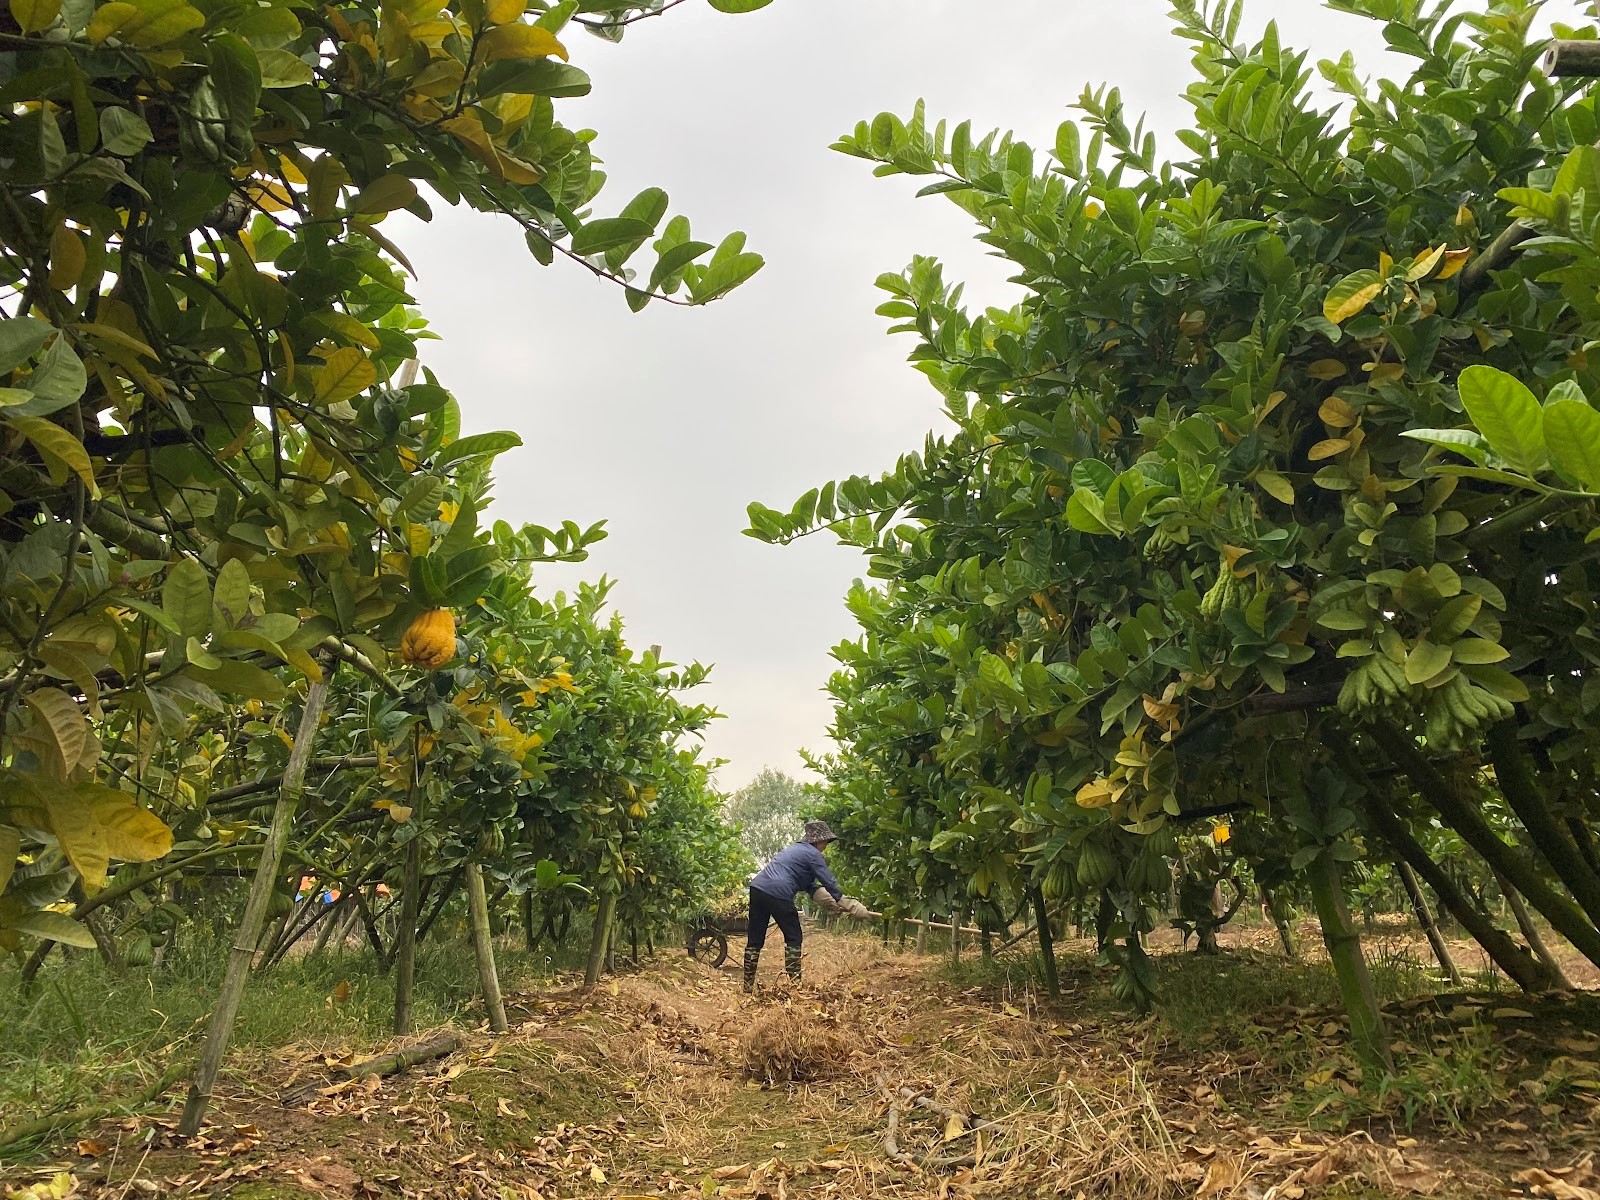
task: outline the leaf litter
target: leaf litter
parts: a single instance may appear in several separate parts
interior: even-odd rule
[[[1404,1132],[1390,1119],[1315,1129],[1294,1104],[1321,1070],[1285,1085],[1281,1065],[1236,1044],[1185,1050],[1148,1021],[1048,1004],[1035,994],[959,988],[937,976],[931,960],[893,953],[863,938],[813,937],[804,985],[764,976],[759,996],[740,996],[735,976],[674,957],[588,993],[568,981],[508,998],[516,1021],[510,1035],[473,1034],[459,1053],[398,1075],[329,1081],[289,1108],[280,1099],[355,1061],[350,1047],[290,1046],[265,1063],[236,1056],[203,1134],[181,1142],[172,1116],[127,1117],[81,1133],[52,1161],[5,1176],[3,1200],[163,1200],[167,1197],[346,1198],[353,1200],[625,1200],[669,1196],[754,1200],[1037,1196],[1296,1200],[1348,1189],[1383,1197],[1490,1195],[1600,1200],[1594,1155],[1570,1151],[1594,1140],[1600,1096],[1586,1087],[1596,1049],[1591,1031],[1575,1025],[1553,1032],[1539,1004],[1470,997],[1395,1005],[1396,1035],[1422,1045],[1432,1029],[1486,1021],[1536,1028],[1504,1033],[1503,1069],[1529,1068],[1505,1101],[1459,1129]],[[1337,1014],[1285,1009],[1282,1028],[1340,1039]],[[1338,1097],[1351,1080],[1335,1049],[1321,1088]],[[1535,1062],[1514,1047],[1541,1037],[1554,1056]]]

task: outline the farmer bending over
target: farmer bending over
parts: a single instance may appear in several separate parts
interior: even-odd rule
[[[825,822],[818,820],[806,822],[802,839],[778,852],[750,883],[749,929],[744,959],[743,991],[752,993],[769,922],[775,920],[785,939],[785,968],[790,978],[797,981],[801,978],[802,932],[795,896],[804,891],[822,907],[854,916],[869,916],[868,910],[857,900],[844,898],[823,854],[829,844],[837,839]]]

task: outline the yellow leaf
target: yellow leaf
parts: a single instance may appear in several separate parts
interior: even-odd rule
[[[1267,398],[1264,404],[1256,413],[1255,423],[1258,427],[1265,419],[1286,397],[1286,391],[1273,391]]]
[[[1330,380],[1338,378],[1344,375],[1347,369],[1343,363],[1336,359],[1324,358],[1311,363],[1307,369],[1307,375],[1314,379],[1321,380]]]
[[[109,3],[96,10],[86,29],[86,36],[90,42],[97,45],[103,42],[118,30],[123,22],[137,13],[137,9],[131,4],[120,1]]]
[[[1112,784],[1106,779],[1095,779],[1084,784],[1077,792],[1075,798],[1077,804],[1081,807],[1092,809],[1104,807],[1112,803],[1116,794]]]
[[[338,202],[339,189],[350,180],[340,161],[330,153],[324,153],[312,162],[306,174],[308,186],[307,201],[313,216],[320,219],[331,216]]]
[[[943,1134],[943,1140],[947,1142],[952,1141],[966,1133],[966,1124],[962,1114],[952,1111],[947,1119]]]
[[[479,57],[485,64],[506,59],[527,59],[552,56],[567,60],[568,54],[562,43],[548,30],[535,26],[519,24],[497,26],[484,34],[479,43]]]
[[[76,285],[82,277],[86,263],[86,250],[81,236],[64,222],[60,222],[56,226],[51,238],[49,261],[49,286],[56,291],[65,291]]]
[[[131,862],[145,862],[164,857],[173,847],[173,834],[169,827],[150,811],[138,805],[131,795],[117,789],[91,783],[79,786],[77,792],[103,830],[107,852],[112,859]]]
[[[517,20],[524,11],[524,0],[489,0],[486,11],[487,20],[492,24],[501,25]]]
[[[1379,281],[1367,285],[1357,290],[1337,304],[1329,303],[1324,305],[1324,316],[1337,325],[1362,312],[1380,292],[1383,284]]]
[[[52,479],[58,483],[64,481],[69,473],[76,474],[84,482],[93,498],[100,499],[100,493],[87,452],[80,441],[68,430],[43,417],[9,417],[8,422],[28,439],[39,452]]]
[[[1314,445],[1309,452],[1308,457],[1311,461],[1318,461],[1331,458],[1350,448],[1350,442],[1344,438],[1336,438],[1321,441]]]
[[[52,25],[59,14],[62,6],[61,0],[10,0],[10,11],[24,33],[40,32]]]
[[[1355,424],[1357,417],[1348,403],[1338,396],[1331,396],[1323,402],[1319,409],[1319,416],[1324,423],[1336,429],[1348,428]]]
[[[379,342],[376,336],[366,324],[342,311],[332,309],[316,314],[315,320],[329,329],[345,340],[370,350],[378,348]]]
[[[376,381],[377,373],[375,366],[355,347],[343,347],[330,354],[317,375],[315,391],[317,401],[324,405],[331,405],[350,399],[364,391]]]
[[[1446,245],[1442,244],[1436,248],[1426,251],[1416,259],[1406,275],[1406,279],[1410,282],[1415,282],[1423,279],[1433,272],[1446,252]]]
[[[205,25],[205,17],[199,10],[181,0],[115,0],[96,11],[88,27],[89,40],[97,44],[114,35],[121,41],[142,48],[159,47]]]
[[[1268,494],[1282,503],[1292,505],[1295,501],[1295,494],[1292,484],[1284,477],[1274,472],[1262,471],[1255,478],[1257,485]]]
[[[1379,258],[1379,273],[1382,278],[1387,279],[1392,272],[1393,266],[1393,257],[1385,251],[1380,251]]]
[[[81,760],[89,734],[89,727],[76,701],[60,688],[46,687],[29,692],[22,698],[36,716],[36,721],[27,728],[27,739],[46,753],[41,756],[57,780],[64,780]]]
[[[407,84],[407,90],[426,96],[440,98],[454,95],[461,85],[465,72],[462,64],[453,59],[436,59],[420,70]]]
[[[1442,280],[1451,278],[1459,272],[1466,264],[1472,253],[1470,247],[1457,250],[1449,250],[1445,252],[1443,265],[1440,269],[1436,278]]]
[[[498,148],[483,127],[481,120],[474,110],[470,109],[454,117],[440,122],[438,126],[462,142],[477,160],[496,174],[510,182],[522,184],[537,183],[542,177],[538,171]]]
[[[1404,374],[1404,366],[1399,363],[1380,363],[1369,365],[1369,382],[1376,383],[1387,382],[1402,378]]]
[[[608,1181],[605,1173],[598,1164],[591,1164],[589,1175],[592,1181],[597,1184],[604,1184]]]

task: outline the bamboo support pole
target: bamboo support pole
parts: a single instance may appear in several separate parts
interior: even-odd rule
[[[306,774],[333,671],[329,667],[323,679],[309,684],[301,718],[244,912],[230,950],[222,990],[208,1027],[201,1055],[178,1127],[179,1135],[189,1137],[199,1132],[230,1040],[256,948],[284,854]]]

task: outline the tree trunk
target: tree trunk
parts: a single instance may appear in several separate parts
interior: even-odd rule
[[[374,912],[377,894],[375,885],[373,885],[371,901],[357,889],[354,897],[358,915],[377,960],[379,974],[387,974],[391,965],[391,951],[386,951]]]
[[[1060,987],[1052,934],[1046,902],[1041,889],[1036,887],[1031,893],[1040,948],[1042,968],[1048,995],[1059,999]]]
[[[534,896],[532,891],[525,891],[520,899],[519,907],[523,930],[525,949],[530,955],[536,951],[538,938],[534,925]]]
[[[597,903],[588,960],[585,975],[585,987],[593,987],[598,983],[606,957],[607,944],[618,898],[617,893],[608,891],[601,893]]]
[[[958,967],[960,962],[961,942],[961,928],[967,919],[965,914],[952,909],[951,914],[951,961],[952,967]]]
[[[1374,1088],[1382,1077],[1393,1070],[1386,1028],[1362,950],[1359,935],[1353,927],[1345,900],[1340,868],[1330,849],[1324,849],[1308,867],[1308,878],[1322,928],[1323,940],[1333,964],[1350,1024],[1353,1048],[1367,1070],[1363,1082],[1366,1088]]]
[[[251,962],[264,923],[303,788],[305,776],[328,691],[329,680],[335,668],[331,664],[324,668],[324,678],[308,684],[306,700],[242,918],[231,945],[219,999],[208,1026],[199,1062],[178,1127],[179,1135],[189,1137],[197,1133],[207,1111],[217,1075],[220,1071],[247,982]]]
[[[1283,908],[1279,896],[1267,888],[1262,886],[1261,892],[1266,910],[1276,929],[1282,948],[1289,959],[1298,959],[1298,949],[1295,942],[1292,927]]]
[[[1432,860],[1401,819],[1388,809],[1380,798],[1369,793],[1364,802],[1369,818],[1385,842],[1428,883],[1444,907],[1480,946],[1494,964],[1525,992],[1545,991],[1553,982],[1544,966],[1492,923],[1489,915],[1470,897]]]
[[[988,963],[993,960],[993,947],[992,932],[989,913],[985,912],[979,919],[980,936],[980,957],[983,962]],[[887,944],[887,924],[885,930],[885,941]]]
[[[468,863],[465,869],[473,943],[483,996],[491,1030],[496,1033],[504,1033],[509,1029],[495,962],[487,899],[480,864]]]
[[[398,1035],[410,1034],[413,1028],[413,1019],[416,945],[421,904],[421,836],[419,831],[406,843],[402,882],[399,925],[395,941],[396,984],[394,1015],[394,1032]]]
[[[120,972],[124,964],[120,950],[114,937],[106,930],[97,913],[91,913],[84,916],[84,923],[94,940],[105,965],[114,972]]]
[[[915,945],[915,953],[920,956],[927,954],[928,926],[925,919],[918,927],[917,935]]]
[[[328,917],[324,920],[312,947],[311,954],[316,955],[322,953],[331,940],[334,932],[343,924],[346,916],[347,896],[342,893],[338,901],[334,902]]]
[[[1378,722],[1366,728],[1418,790],[1460,836],[1485,859],[1492,869],[1504,875],[1521,895],[1587,958],[1600,967],[1600,932],[1576,903],[1553,888],[1530,860],[1515,851],[1494,832],[1477,807],[1457,794],[1453,784],[1428,762],[1407,734]]]
[[[1437,925],[1418,881],[1411,867],[1401,858],[1396,863],[1396,868],[1418,920],[1437,961],[1451,984],[1457,987],[1462,985],[1462,977],[1445,940]]]
[[[1512,915],[1535,957],[1549,971],[1552,985],[1570,991],[1572,986],[1554,955],[1549,948],[1514,887],[1497,872],[1495,878]]]
[[[1596,874],[1550,808],[1524,752],[1518,742],[1516,727],[1512,721],[1502,721],[1491,727],[1486,733],[1486,746],[1502,793],[1528,833],[1536,850],[1593,922],[1600,923],[1600,874]]]

